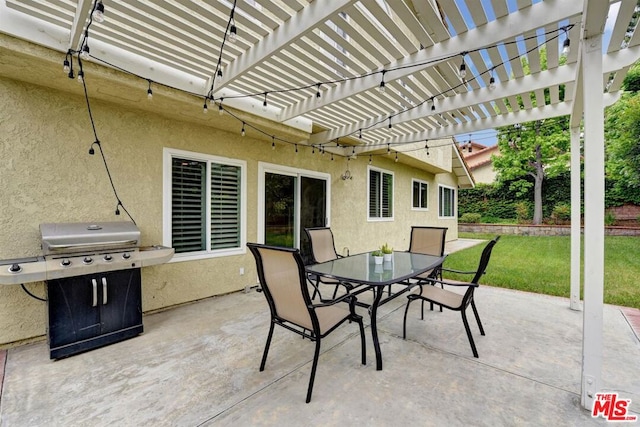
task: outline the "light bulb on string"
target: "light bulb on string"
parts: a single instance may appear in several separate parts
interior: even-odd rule
[[[65,73],[69,73],[70,69],[70,63],[68,59],[66,57],[65,60],[63,62],[63,70]]]
[[[567,38],[564,40],[563,45],[562,54],[564,55],[568,55],[570,52],[570,40],[567,34]]]
[[[148,80],[148,85],[147,96],[148,100],[152,100],[153,96],[153,92],[151,86],[151,80]]]
[[[392,128],[391,117],[389,117],[388,122],[388,128],[390,129]]]
[[[370,155],[369,158],[369,164],[372,164],[372,155]]]
[[[218,69],[217,72],[217,78],[218,82],[222,82],[223,78],[223,74],[221,69]]]
[[[494,69],[492,68],[491,72],[491,76],[489,82],[489,88],[490,90],[494,90],[496,87],[496,83],[494,75]]]
[[[276,147],[275,142],[275,138],[276,137],[272,136],[272,150],[275,150]]]
[[[205,98],[204,101],[203,109],[203,113],[206,114],[208,113],[208,109],[207,100],[209,98]]]
[[[318,83],[317,86],[316,101],[320,101],[321,97],[322,96],[320,91],[321,83]]]
[[[433,96],[431,99],[431,110],[433,113],[436,109],[435,104],[435,99]]]
[[[315,147],[316,146],[312,145],[312,154],[315,154]]]
[[[262,109],[265,113],[267,110],[267,92],[265,92],[264,95],[264,99]]]
[[[122,202],[118,201],[115,212],[115,215],[119,216],[120,214],[119,206],[120,207]]]
[[[78,73],[78,75],[77,79],[80,84],[83,84],[84,82],[84,73],[81,69]]]
[[[397,163],[399,161],[397,151],[395,157],[395,162]]]
[[[459,74],[460,78],[464,79],[466,77],[467,73],[466,69],[466,65],[463,58],[463,60],[459,69]]]
[[[391,152],[390,148],[390,144],[388,144],[387,154],[388,156]]]
[[[425,140],[425,145],[426,155],[429,156],[429,151],[428,140]]]
[[[83,46],[79,55],[80,58],[84,60],[88,60],[90,57],[90,49],[87,43],[85,41],[85,43]]]
[[[297,155],[298,151],[298,146],[299,145],[295,144],[295,152]]]
[[[386,71],[387,70],[383,70],[382,72],[382,76],[381,81],[378,88],[380,93],[384,93],[386,89],[386,85],[384,79]]]
[[[230,27],[229,32],[227,39],[230,43],[235,43],[237,40],[237,28],[235,24],[233,22]]]
[[[219,115],[223,115],[224,111],[223,104],[222,106],[223,100],[225,98],[220,98],[219,106],[218,107],[218,111]]]
[[[92,13],[92,17],[95,22],[100,23],[104,22],[105,19],[104,14],[104,6],[102,2],[103,1],[98,1]]]
[[[244,136],[246,135],[245,126],[245,122],[242,123],[241,136],[245,137]]]

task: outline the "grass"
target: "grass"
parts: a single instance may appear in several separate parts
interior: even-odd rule
[[[544,294],[566,297],[570,297],[570,236],[529,236],[503,235],[493,251],[492,257],[482,283],[494,286]],[[636,308],[640,309],[640,237],[605,236],[604,303]],[[461,270],[475,270],[484,245],[482,244],[448,255],[444,267]],[[460,233],[460,238],[493,239],[494,235],[468,233]],[[466,280],[470,278],[448,274],[448,278]],[[583,265],[580,273],[584,274]]]

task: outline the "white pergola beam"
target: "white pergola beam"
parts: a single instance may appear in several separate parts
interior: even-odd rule
[[[329,2],[318,1],[311,3],[308,7],[304,7],[300,12],[257,43],[250,49],[228,65],[225,70],[225,79],[217,90],[224,88],[241,76],[253,70],[263,62],[304,36],[323,23],[331,16],[339,12],[358,0],[333,0]]]
[[[72,26],[69,38],[68,49],[78,50],[82,47],[78,45],[83,34],[84,25],[88,18],[88,14],[92,7],[92,0],[79,0],[76,8],[76,12]]]
[[[385,68],[390,69],[431,60],[435,58],[448,58],[452,55],[493,45],[503,40],[508,40],[521,34],[526,31],[532,31],[545,26],[548,22],[549,16],[553,16],[560,20],[580,13],[582,9],[579,2],[555,0],[549,0],[534,5],[516,14],[509,14],[485,25],[427,48],[389,64]],[[285,109],[282,116],[282,120],[308,113],[312,109],[321,107],[355,95],[378,85],[380,81],[380,75],[375,74],[367,77],[347,82],[327,92],[319,102],[314,103],[302,101]],[[386,78],[389,80],[402,78],[416,72],[416,68],[406,68],[387,73]],[[447,60],[430,63],[428,67],[432,67]]]

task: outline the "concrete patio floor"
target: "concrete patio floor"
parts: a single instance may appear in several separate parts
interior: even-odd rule
[[[354,324],[344,324],[323,341],[312,401],[304,404],[314,345],[281,328],[276,328],[264,373],[258,371],[269,323],[268,307],[261,292],[239,293],[208,299],[144,317],[145,333],[135,338],[58,361],[50,361],[45,341],[8,349],[0,405],[0,426],[141,426],[260,425],[301,426],[316,425],[421,426],[484,425],[488,426],[553,425],[602,425],[608,423],[580,407],[582,344],[582,311],[570,311],[568,299],[481,286],[476,293],[476,301],[487,336],[480,336],[474,320],[470,320],[480,357],[473,358],[459,314],[453,312],[425,311],[425,321],[420,320],[419,304],[411,307],[407,328],[407,340],[402,340],[402,320],[405,300],[403,296],[381,307],[378,322],[384,365],[383,371],[376,371],[370,331],[367,327],[367,366],[361,366],[358,329]],[[621,398],[630,399],[633,414],[640,413],[640,342],[620,307],[606,305],[604,311],[604,344],[603,385],[606,391],[617,391]]]

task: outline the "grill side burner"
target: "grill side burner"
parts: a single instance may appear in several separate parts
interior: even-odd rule
[[[143,332],[141,299],[141,267],[159,264],[169,261],[175,252],[172,248],[161,246],[140,247],[140,230],[131,222],[104,222],[100,223],[75,223],[41,224],[42,249],[44,256],[0,261],[0,284],[16,284],[46,280],[47,286],[48,339],[51,359],[58,359],[133,337]]]

